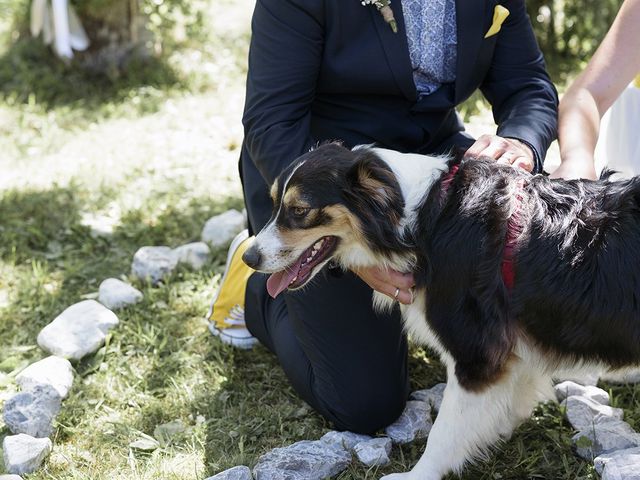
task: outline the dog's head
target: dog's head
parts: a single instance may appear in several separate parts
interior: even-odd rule
[[[362,148],[351,150],[335,143],[320,146],[298,158],[272,185],[271,194],[274,206],[272,216],[243,257],[244,262],[256,270],[272,274],[267,283],[269,293],[274,297],[286,289],[298,289],[305,285],[332,259],[345,268],[379,264],[386,251],[398,248],[400,223],[404,212],[404,200],[397,179],[387,164],[378,157],[372,149]]]

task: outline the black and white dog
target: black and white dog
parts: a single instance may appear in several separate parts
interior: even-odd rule
[[[251,267],[272,274],[267,284],[271,295],[305,286],[330,259],[351,270],[363,266],[379,266],[414,272],[416,284],[413,304],[401,307],[406,328],[414,339],[436,349],[447,368],[448,380],[442,405],[421,459],[410,472],[385,476],[384,480],[438,480],[450,471],[459,471],[465,463],[479,457],[499,439],[508,437],[539,401],[551,397],[551,379],[557,370],[585,367],[620,369],[640,362],[640,178],[614,182],[605,174],[600,181],[554,180],[496,164],[493,160],[432,157],[367,147],[349,150],[337,144],[325,144],[299,158],[273,185],[274,214],[243,258]],[[376,293],[375,303],[392,307],[390,298]]]

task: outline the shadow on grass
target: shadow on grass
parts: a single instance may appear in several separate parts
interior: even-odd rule
[[[81,60],[75,60],[67,66],[51,53],[50,49],[42,44],[39,39],[25,37],[16,41],[0,59],[0,98],[11,104],[38,104],[47,110],[59,107],[81,108],[89,112],[105,104],[122,102],[131,99],[131,95],[138,95],[140,87],[148,87],[159,90],[183,86],[178,74],[160,58],[150,58],[130,61],[127,65],[127,75],[110,77],[104,74],[93,73],[81,65]],[[147,101],[138,107],[153,110],[154,103]],[[160,105],[164,95],[157,95],[156,107]]]
[[[217,361],[225,366],[224,375],[226,379],[215,395],[211,395],[206,385],[199,391],[193,404],[194,408],[208,419],[206,425],[205,466],[211,475],[236,465],[252,466],[260,455],[273,448],[285,446],[300,440],[317,438],[330,428],[330,424],[300,399],[289,384],[275,356],[265,348],[260,346],[250,351],[243,351],[221,346],[220,342],[215,342],[205,358],[205,362]]]
[[[93,206],[87,192],[71,184],[67,187],[56,187],[46,190],[7,190],[0,194],[0,269],[3,273],[0,287],[9,291],[9,304],[3,307],[0,317],[0,335],[3,345],[35,344],[36,333],[66,307],[81,300],[83,295],[96,292],[101,281],[106,278],[128,275],[133,254],[142,245],[168,245],[173,247],[198,239],[203,225],[209,217],[232,207],[239,208],[242,202],[236,198],[227,198],[216,201],[206,198],[193,199],[185,208],[169,207],[149,222],[147,215],[154,211],[153,205],[145,205],[126,214],[110,236],[94,236],[90,228],[81,224],[82,212],[91,211]],[[175,276],[182,275],[179,269]]]

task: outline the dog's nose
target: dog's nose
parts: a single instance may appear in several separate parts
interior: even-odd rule
[[[243,253],[242,260],[250,267],[256,269],[260,266],[261,260],[261,255],[258,249],[252,246]]]

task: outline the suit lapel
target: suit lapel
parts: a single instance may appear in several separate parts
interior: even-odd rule
[[[479,51],[482,44],[485,13],[487,6],[487,0],[456,0],[457,49],[457,62],[455,88],[455,95],[456,103],[458,103],[467,83],[473,81],[473,71]]]
[[[384,50],[387,61],[398,86],[407,99],[415,102],[417,94],[413,78],[413,71],[409,55],[406,33],[401,1],[397,0],[392,5],[397,23],[398,27],[398,32],[394,34],[389,25],[384,22],[382,16],[374,6],[371,6],[370,10],[376,29]]]

